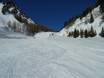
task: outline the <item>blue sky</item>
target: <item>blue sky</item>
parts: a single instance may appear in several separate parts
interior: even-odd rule
[[[19,8],[20,7],[27,15],[27,16],[31,17],[33,20],[37,22],[48,26],[48,27],[56,30],[62,28],[60,27],[64,27],[63,26],[64,21],[69,19],[69,18],[73,16],[78,15],[87,7],[95,3],[95,0],[16,0],[16,2]]]

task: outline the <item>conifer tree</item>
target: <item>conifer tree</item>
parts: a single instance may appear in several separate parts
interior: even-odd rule
[[[92,14],[91,12],[90,23],[93,23],[94,21],[94,19]]]
[[[73,33],[73,37],[76,38],[76,36],[77,30],[75,29]]]
[[[76,28],[73,33],[73,37],[75,38],[79,37],[79,32]]]
[[[87,28],[84,33],[85,38],[88,38],[88,33]]]
[[[84,34],[83,30],[82,31],[81,29],[79,34],[82,39]]]
[[[68,34],[68,37],[71,37],[72,35],[70,31]]]
[[[88,33],[89,37],[95,37],[96,35],[96,30],[95,32],[92,26],[91,25],[91,29]]]
[[[104,28],[102,28],[100,35],[102,37],[104,37]]]

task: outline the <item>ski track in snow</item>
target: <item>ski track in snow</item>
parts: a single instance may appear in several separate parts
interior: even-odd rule
[[[104,73],[103,75],[104,69],[104,47],[103,49],[104,43],[101,43],[104,41],[103,38],[81,39],[77,39],[61,37],[50,37],[48,38],[43,38],[33,39],[35,38],[17,39],[8,39],[4,38],[3,40],[1,37],[0,42],[1,46],[0,47],[0,78],[104,78]]]

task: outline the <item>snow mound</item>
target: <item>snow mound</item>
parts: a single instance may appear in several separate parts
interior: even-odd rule
[[[55,34],[52,32],[42,32],[38,33],[33,37],[38,38],[48,38],[53,36]]]

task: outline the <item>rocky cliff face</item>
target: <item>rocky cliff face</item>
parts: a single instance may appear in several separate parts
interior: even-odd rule
[[[34,23],[34,21],[33,21],[22,12],[17,6],[14,0],[5,0],[4,2],[3,0],[4,7],[3,5],[2,12],[4,15],[7,14],[13,14],[14,16],[19,22],[29,24],[30,23]]]
[[[24,13],[23,12],[20,8],[18,8],[14,0],[3,0],[2,4],[1,2],[0,5],[0,25],[1,27],[5,27],[9,29],[9,31],[22,32],[26,32],[28,35],[43,31],[52,31],[45,26],[40,24],[39,24],[35,22]]]

